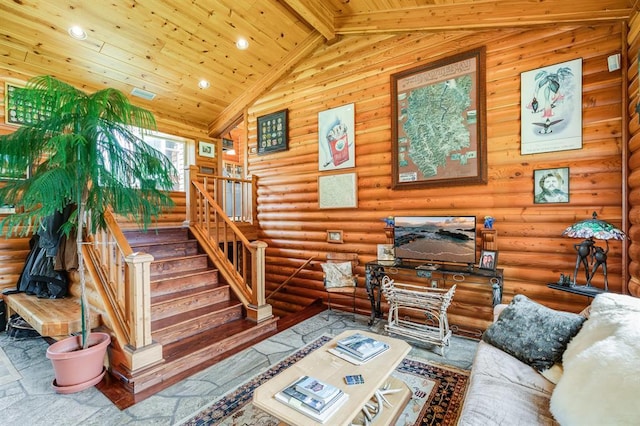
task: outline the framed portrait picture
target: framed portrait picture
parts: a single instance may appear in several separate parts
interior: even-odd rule
[[[198,152],[200,156],[205,157],[211,158],[215,158],[216,150],[215,144],[202,141],[199,141],[198,148]]]
[[[257,118],[258,155],[263,155],[275,152],[286,151],[288,148],[288,110],[285,109],[274,113],[259,117]]]
[[[482,250],[480,258],[479,268],[487,270],[493,270],[495,271],[497,267],[497,263],[498,253],[497,251],[486,250]]]
[[[323,111],[318,114],[318,151],[319,171],[325,171],[355,167],[355,128],[354,116],[355,112],[354,103]]]
[[[581,149],[582,143],[582,58],[521,73],[521,155],[576,149]]]
[[[377,244],[377,258],[378,262],[382,265],[389,266],[394,265],[395,261],[395,253],[393,244]]]
[[[343,234],[341,230],[327,230],[327,242],[332,243],[343,243]]]
[[[545,169],[534,170],[534,204],[564,203],[568,203],[570,199],[569,192],[569,167]]]
[[[437,186],[487,183],[486,146],[485,54],[485,47],[476,49],[391,75],[392,185],[394,189],[410,189]]]

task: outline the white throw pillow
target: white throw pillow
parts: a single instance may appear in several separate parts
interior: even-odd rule
[[[592,304],[590,315],[580,331],[569,343],[563,355],[563,373],[552,395],[550,405],[551,412],[559,423],[564,426],[615,425],[638,425],[640,421],[640,331],[640,299],[611,293],[597,295]]]

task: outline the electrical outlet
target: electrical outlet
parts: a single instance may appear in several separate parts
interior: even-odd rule
[[[432,280],[431,283],[431,287],[433,288],[437,288],[438,286],[438,281],[436,280]]]

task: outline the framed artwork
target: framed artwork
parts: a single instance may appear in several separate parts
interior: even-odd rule
[[[561,203],[569,203],[569,167],[564,168],[542,169],[534,170],[534,204]]]
[[[274,152],[286,151],[288,148],[288,110],[285,109],[265,116],[258,117],[257,122],[258,146],[258,155],[263,155]]]
[[[52,104],[46,101],[39,105],[34,105],[26,101],[23,94],[24,88],[19,86],[13,85],[9,83],[5,83],[5,120],[6,124],[19,125],[29,124],[44,120],[50,117],[52,109]]]
[[[582,143],[582,58],[521,73],[521,155],[577,149],[581,149]]]
[[[377,244],[377,257],[378,263],[386,266],[390,266],[395,263],[395,259],[394,244]]]
[[[343,232],[340,230],[327,230],[327,242],[332,243],[343,243]]]
[[[394,189],[408,189],[452,185],[482,184],[487,182],[486,147],[485,54],[485,47],[476,49],[391,75],[392,185]]]
[[[202,141],[199,141],[198,147],[198,152],[200,156],[204,157],[215,158],[216,153],[216,149],[215,144]]]
[[[481,269],[492,270],[496,271],[497,263],[498,252],[489,250],[482,250],[480,259],[479,268]]]
[[[337,174],[318,176],[318,191],[319,209],[325,209],[348,208],[357,208],[357,173],[345,173],[343,174]]]
[[[325,171],[355,167],[355,139],[354,104],[349,104],[343,106],[323,111],[318,114],[318,142],[319,150],[318,160],[319,171]]]

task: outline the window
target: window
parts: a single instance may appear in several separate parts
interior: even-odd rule
[[[174,166],[178,171],[178,176],[173,188],[174,191],[185,191],[185,177],[184,170],[186,165],[187,151],[187,145],[188,139],[186,139],[175,136],[155,132],[152,134],[144,134],[143,139],[146,143],[164,154],[170,159]]]

